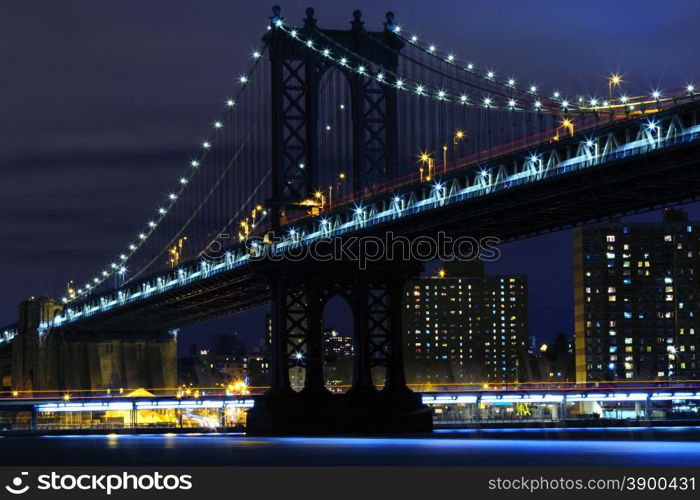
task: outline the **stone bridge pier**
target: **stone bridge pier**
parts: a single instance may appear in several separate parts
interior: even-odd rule
[[[68,326],[49,330],[44,327],[62,307],[49,298],[41,297],[28,299],[19,305],[18,335],[13,341],[11,378],[13,391],[68,391],[149,388],[175,388],[177,384],[176,338],[166,331],[142,332],[105,332],[76,330]]]

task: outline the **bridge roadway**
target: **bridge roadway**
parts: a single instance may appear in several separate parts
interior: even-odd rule
[[[531,146],[485,162],[471,162],[452,169],[430,184],[417,179],[399,180],[363,200],[335,207],[327,213],[290,222],[283,229],[284,240],[272,250],[279,255],[323,237],[380,236],[391,230],[397,237],[435,236],[439,230],[451,236],[495,236],[507,241],[696,199],[700,193],[700,122],[698,118],[700,102],[692,101],[654,114],[612,123],[574,136]],[[69,303],[52,323],[41,328],[59,328],[65,333],[87,331],[123,333],[133,331],[153,331],[177,327],[239,312],[269,302],[267,266],[252,262],[250,252],[241,247],[231,247],[218,262],[199,261],[183,264],[179,269],[144,278],[120,288],[95,295],[85,301]]]

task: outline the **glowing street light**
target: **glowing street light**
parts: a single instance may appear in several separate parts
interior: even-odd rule
[[[609,99],[612,99],[612,95],[613,87],[619,87],[623,81],[622,76],[622,75],[615,73],[610,76],[608,80],[608,91],[609,89],[608,95]]]
[[[423,180],[430,181],[433,175],[434,161],[430,154],[426,152],[421,152],[419,157],[421,164],[426,165],[427,163],[427,175],[424,179],[423,173],[425,169],[423,167],[419,168],[421,183]]]
[[[318,190],[314,193],[314,197],[320,204],[320,209],[322,212],[324,208],[326,203],[326,198],[322,190]]]
[[[561,122],[561,126],[563,127],[569,132],[570,136],[574,136],[574,124],[570,119],[566,118]]]

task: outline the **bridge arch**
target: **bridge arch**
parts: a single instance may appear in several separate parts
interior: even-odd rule
[[[351,299],[346,293],[336,293],[327,297],[323,305],[323,335],[322,339],[323,351],[323,374],[326,388],[333,392],[344,392],[352,385],[354,376],[354,353],[356,349],[357,335],[354,317],[355,313]]]

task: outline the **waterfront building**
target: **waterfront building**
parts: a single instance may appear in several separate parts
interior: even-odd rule
[[[404,309],[404,338],[408,381],[417,384],[464,383],[506,383],[520,381],[519,357],[527,351],[528,336],[527,317],[527,280],[525,276],[485,276],[481,263],[447,263],[436,275],[409,281],[405,289]]]
[[[580,382],[613,380],[660,381],[695,379],[700,377],[697,354],[700,347],[698,317],[700,310],[698,276],[700,269],[699,244],[700,224],[688,221],[687,214],[679,210],[665,209],[660,223],[635,223],[615,221],[582,227],[574,230],[574,272],[576,380]]]

